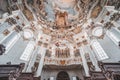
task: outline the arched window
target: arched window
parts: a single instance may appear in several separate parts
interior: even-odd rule
[[[103,60],[108,58],[107,54],[105,52],[97,40],[94,40],[92,43],[92,47],[96,55],[99,60]]]
[[[20,58],[20,59],[25,61],[29,61],[30,57],[31,56],[34,49],[34,47],[35,43],[32,41],[30,41],[27,45],[23,53]]]

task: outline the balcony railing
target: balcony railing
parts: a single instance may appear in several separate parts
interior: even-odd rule
[[[54,58],[49,58],[45,57],[44,61],[44,65],[59,65],[64,66],[69,65],[73,65],[77,64],[75,65],[82,64],[82,60],[81,57],[71,58],[63,58],[65,59],[57,58],[58,59]]]

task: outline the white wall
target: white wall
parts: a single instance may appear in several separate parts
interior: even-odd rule
[[[102,47],[109,57],[108,59],[102,61],[105,62],[116,62],[120,61],[120,47],[119,47],[116,45],[114,43],[109,37],[105,36],[106,37],[102,40],[99,40],[100,43]]]

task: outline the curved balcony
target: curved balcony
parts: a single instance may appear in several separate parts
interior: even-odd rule
[[[81,57],[71,58],[60,58],[54,59],[56,58],[51,58],[45,57],[44,60],[44,65],[59,65],[63,66],[74,65],[82,64],[82,60]]]

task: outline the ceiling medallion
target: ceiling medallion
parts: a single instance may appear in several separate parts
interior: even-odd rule
[[[26,29],[23,31],[23,35],[24,39],[28,39],[26,40],[31,39],[32,39],[34,35],[32,30],[28,29]]]
[[[101,27],[95,27],[92,31],[92,35],[96,37],[99,37],[103,35],[103,28]]]

